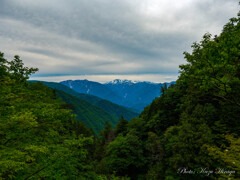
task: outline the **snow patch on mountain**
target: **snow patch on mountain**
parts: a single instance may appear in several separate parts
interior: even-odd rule
[[[134,84],[141,83],[154,84],[158,84],[156,83],[155,83],[147,81],[138,81],[134,80],[136,81],[128,80],[124,79],[124,80],[119,79],[115,79],[115,80],[109,82],[103,83],[106,84],[115,84],[113,85],[118,84],[130,84],[128,85]]]

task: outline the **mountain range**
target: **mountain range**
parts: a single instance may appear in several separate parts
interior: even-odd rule
[[[151,103],[153,99],[160,96],[160,90],[165,84],[168,86],[175,83],[174,81],[169,83],[155,83],[144,81],[143,82],[139,81],[135,81],[115,79],[116,80],[102,84],[97,82],[85,80],[66,80],[59,83],[67,86],[76,92],[85,94],[92,95],[108,100],[116,104],[127,107],[134,111],[141,112],[145,107]]]
[[[62,99],[65,103],[66,108],[70,108],[74,114],[76,114],[78,120],[85,123],[88,127],[92,128],[95,132],[99,132],[99,130],[104,128],[105,122],[107,120],[115,127],[122,115],[125,119],[130,120],[138,116],[142,110],[152,102],[152,100],[159,96],[160,96],[160,90],[164,83],[157,83],[122,80],[116,79],[116,80],[102,84],[101,83],[85,80],[71,80],[63,81],[59,83],[51,82],[47,82],[41,81],[45,85],[51,88],[55,91],[57,97]],[[169,86],[175,82],[167,83],[165,84]],[[35,83],[40,81],[29,81]]]
[[[110,122],[113,126],[114,127],[117,123],[119,119],[123,116],[125,119],[130,120],[135,117],[136,117],[140,114],[135,112],[134,112],[127,108],[113,103],[107,100],[91,95],[76,92],[68,87],[59,83],[51,82],[40,81],[43,84],[55,90],[56,94],[57,97],[62,99],[70,108],[72,105],[73,113],[77,115],[77,119],[80,121],[85,123],[88,127],[93,128],[96,133],[99,129],[103,129],[104,128],[104,124],[106,120]],[[40,82],[38,81],[30,81],[31,83],[35,83]]]

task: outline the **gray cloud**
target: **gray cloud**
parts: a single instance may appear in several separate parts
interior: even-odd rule
[[[165,1],[153,0],[134,0],[130,1],[124,0],[118,0],[114,1],[106,0],[94,0],[90,1],[84,0],[50,0],[52,1],[44,0],[2,0],[0,8],[0,50],[4,52],[9,58],[18,53],[25,61],[26,65],[34,66],[40,68],[39,76],[59,75],[110,74],[164,74],[168,73],[174,75],[178,74],[178,65],[184,63],[182,52],[186,50],[190,51],[191,44],[195,41],[199,41],[204,33],[209,32],[213,34],[220,34],[223,24],[227,23],[228,19],[236,15],[238,11],[238,0],[230,0],[226,1],[222,0],[215,1],[211,0],[186,0],[182,1],[172,0]]]

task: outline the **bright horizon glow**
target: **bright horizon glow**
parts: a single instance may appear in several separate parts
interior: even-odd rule
[[[72,76],[74,75],[64,76],[57,76],[39,77],[30,77],[30,80],[35,80],[53,82],[58,82],[68,80],[82,80],[86,79],[90,81],[96,81],[94,82],[104,83],[115,80],[116,79],[126,80],[139,81],[148,81],[156,83],[160,83],[176,81],[178,77],[178,75],[169,75],[151,74],[138,74],[136,75],[78,75]]]

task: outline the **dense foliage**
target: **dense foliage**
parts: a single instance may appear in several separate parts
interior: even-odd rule
[[[0,53],[0,178],[5,179],[136,179],[158,180],[163,179],[170,180],[193,179],[240,179],[240,128],[239,123],[240,117],[240,17],[231,19],[225,26],[221,34],[212,38],[210,34],[205,34],[200,43],[194,43],[192,53],[184,53],[187,64],[180,66],[180,75],[176,83],[168,88],[166,86],[161,88],[162,96],[156,99],[144,109],[140,116],[129,121],[122,117],[114,130],[107,120],[98,136],[94,137],[92,131],[83,124],[77,121],[69,109],[74,110],[74,106],[81,108],[77,103],[67,104],[56,98],[56,93],[62,93],[61,97],[66,101],[71,97],[62,92],[52,90],[40,83],[29,84],[27,80],[29,75],[33,73],[38,69],[24,67],[22,62],[17,55],[14,60],[9,62]]]
[[[53,91],[39,83],[35,84],[28,84],[27,80],[29,75],[37,70],[33,68],[25,68],[17,55],[14,60],[9,62],[5,60],[2,53],[0,54],[1,68],[1,81],[0,90],[1,94],[0,109],[0,177],[4,179],[39,179],[44,178],[63,179],[80,177],[83,179],[91,175],[91,168],[88,164],[89,158],[87,158],[88,154],[87,148],[92,144],[93,140],[91,136],[91,132],[87,131],[85,125],[81,124],[74,120],[74,116],[67,110],[61,108],[62,101],[56,100]],[[78,129],[75,128],[77,125]]]
[[[121,121],[117,126],[116,132],[117,138],[106,147],[105,159],[105,164],[109,169],[110,173],[115,173],[120,176],[126,175],[134,179],[174,179],[224,179],[228,178],[235,179],[240,179],[239,157],[240,147],[239,141],[240,137],[240,128],[239,124],[240,118],[240,32],[240,17],[230,19],[230,22],[225,25],[221,34],[212,38],[210,34],[205,34],[201,42],[192,44],[193,52],[191,53],[184,52],[187,64],[180,66],[180,75],[175,84],[168,88],[162,87],[162,96],[154,100],[151,105],[147,106],[140,116],[127,123]],[[132,143],[131,139],[136,139]]]
[[[8,61],[4,58],[4,54],[0,53],[0,127],[0,179],[106,179],[106,177],[97,175],[94,170],[92,155],[93,144],[94,140],[92,131],[86,127],[84,123],[75,120],[75,116],[70,111],[68,105],[56,98],[56,93],[52,90],[41,83],[28,83],[27,80],[29,75],[37,71],[37,69],[24,67],[22,62],[18,56],[15,56],[14,60]]]

